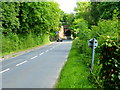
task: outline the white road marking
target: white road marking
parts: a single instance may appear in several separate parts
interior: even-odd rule
[[[48,50],[46,50],[46,51],[39,54],[40,55],[44,54],[44,53],[48,52],[48,51],[53,49],[60,45],[61,43],[53,47]]]
[[[37,57],[39,56],[35,56],[30,59],[33,59]]]
[[[18,64],[15,65],[17,66],[22,65],[23,64],[27,62],[28,61],[24,61]]]
[[[44,52],[43,52],[38,55],[40,55],[44,54]]]
[[[49,49],[50,50],[51,50],[59,46],[61,43]]]
[[[44,51],[46,52],[50,51],[48,50]]]
[[[6,69],[0,72],[0,74],[10,70],[10,68]]]

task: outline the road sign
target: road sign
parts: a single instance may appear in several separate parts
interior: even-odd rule
[[[88,43],[88,45],[90,48],[94,48],[92,47],[96,48],[98,45],[98,41],[94,38],[92,39],[90,39]]]
[[[94,62],[95,49],[98,45],[98,41],[94,38],[92,39],[90,39],[88,43],[88,45],[91,49],[92,47],[92,60],[90,72],[92,74]]]

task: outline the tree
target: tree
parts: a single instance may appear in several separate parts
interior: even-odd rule
[[[58,4],[52,1],[50,2],[2,2],[3,6],[2,4],[2,14],[3,22],[2,20],[3,27],[3,31],[4,35],[6,32],[6,34],[13,33],[21,34],[26,33],[33,33],[38,34],[43,33],[41,34],[48,33],[49,33],[51,29],[56,30],[54,31],[58,30],[59,25],[61,16],[61,11]]]
[[[92,2],[91,5],[91,16],[93,20],[92,24],[95,24],[96,25],[99,20],[102,19],[107,19],[105,20],[109,19],[112,19],[113,17],[113,16],[115,9],[117,13],[119,10],[119,6],[120,4],[117,2]],[[119,13],[117,16],[118,18]]]
[[[18,33],[16,32],[18,31],[20,26],[19,20],[20,19],[16,17],[19,15],[19,6],[20,4],[16,2],[12,3],[14,2],[8,3],[10,2],[2,2],[2,25],[3,29],[2,30],[4,31],[1,31],[5,34],[8,34],[12,32],[14,33]]]

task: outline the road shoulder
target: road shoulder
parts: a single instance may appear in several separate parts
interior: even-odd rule
[[[33,47],[29,49],[18,52],[7,55],[3,56],[5,57],[0,57],[0,62],[7,59],[21,55],[25,53],[39,49],[52,44],[56,42],[54,41],[55,42],[46,43],[46,44],[35,47]]]

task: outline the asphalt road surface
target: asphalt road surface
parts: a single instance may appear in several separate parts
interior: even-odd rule
[[[0,72],[0,73],[2,76],[2,88],[53,88],[55,84],[56,83],[62,67],[67,59],[67,57],[69,53],[71,46],[71,42],[73,41],[67,40],[66,41],[60,42],[56,42],[52,44],[46,46],[42,48],[32,51],[28,52],[16,57],[2,61],[2,68]]]

